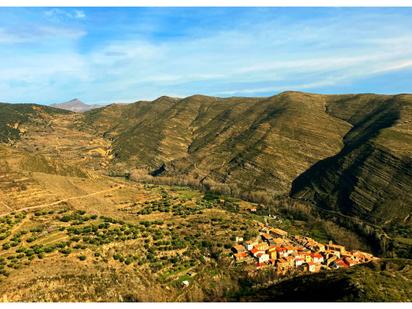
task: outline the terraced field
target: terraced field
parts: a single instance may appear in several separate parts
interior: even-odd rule
[[[109,140],[103,138],[92,129],[83,126],[81,130],[78,128],[79,123],[83,123],[83,115],[79,114],[71,114],[67,115],[56,115],[48,124],[47,128],[38,127],[35,123],[28,123],[23,126],[25,132],[17,144],[16,142],[16,148],[23,153],[36,154],[32,156],[28,155],[22,164],[24,169],[31,171],[47,172],[59,174],[65,176],[84,176],[89,174],[93,174],[93,170],[99,169],[103,169],[108,166],[112,158],[111,151],[111,144]]]

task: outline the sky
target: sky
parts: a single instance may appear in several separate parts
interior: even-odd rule
[[[154,98],[164,95],[179,97],[201,94],[224,97],[233,96],[269,96],[288,90],[322,93],[412,93],[412,8],[66,8],[2,8],[0,10],[0,102],[17,102],[47,104],[64,102],[77,97],[88,104],[125,103]]]

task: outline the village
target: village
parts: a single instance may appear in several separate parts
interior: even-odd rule
[[[277,228],[269,227],[265,227],[260,230],[260,234],[256,239],[244,241],[241,237],[236,237],[236,243],[232,248],[233,256],[236,263],[240,263],[255,264],[257,269],[274,267],[279,276],[284,276],[289,274],[309,272],[314,273],[324,270],[330,270],[342,268],[347,268],[359,264],[368,262],[377,258],[370,254],[359,250],[353,251],[346,250],[344,246],[332,243],[332,240],[327,244],[320,243],[311,238],[297,235],[291,236],[285,231]]]

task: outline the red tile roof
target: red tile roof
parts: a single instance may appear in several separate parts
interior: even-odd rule
[[[264,250],[260,250],[256,248],[252,248],[250,251],[253,255],[258,252],[260,252]]]
[[[232,247],[234,249],[239,252],[244,251],[247,249],[242,245],[238,244],[240,245],[236,245]]]
[[[349,267],[343,260],[339,259],[335,261],[335,263],[342,267],[348,268]]]
[[[273,239],[273,235],[272,237],[271,235],[267,233],[263,233],[261,236],[266,239]]]
[[[321,254],[317,253],[312,253],[311,256],[315,258],[323,258],[323,256]]]

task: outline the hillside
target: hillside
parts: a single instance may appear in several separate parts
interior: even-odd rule
[[[314,163],[335,154],[341,149],[343,136],[350,128],[349,124],[325,113],[325,101],[322,96],[291,92],[268,98],[231,98],[225,99],[201,96],[194,96],[183,99],[162,97],[152,102],[139,102],[126,106],[115,105],[85,113],[87,122],[95,127],[113,140],[113,152],[116,158],[114,162],[132,169],[142,170],[157,176],[185,177],[201,183],[214,183],[227,185],[231,191],[238,192],[243,191],[268,192],[272,195],[283,195],[288,193],[292,181]]]
[[[350,217],[360,218],[364,222],[382,227],[390,234],[408,238],[412,238],[411,220],[410,216],[412,209],[412,194],[410,189],[412,185],[412,95],[386,96],[367,95],[361,96],[330,96],[327,105],[328,113],[352,124],[352,129],[344,136],[344,146],[340,152],[333,156],[317,163],[301,175],[294,181],[291,193],[293,197],[311,201],[325,209],[339,212]]]
[[[328,271],[309,276],[290,278],[265,289],[258,288],[277,276],[271,272],[257,272],[255,264],[238,265],[229,254],[237,236],[247,239],[254,238],[265,224],[286,230],[290,235],[305,235],[324,243],[332,240],[350,249],[370,252],[380,256],[396,256],[410,258],[412,253],[411,214],[412,95],[323,95],[294,92],[287,92],[265,98],[220,98],[197,95],[181,99],[168,97],[125,105],[115,104],[81,113],[37,105],[21,104],[0,104],[0,291],[2,301],[129,301],[280,300],[321,300],[319,288],[329,287],[328,300],[411,300],[405,291],[410,290],[410,260],[386,259],[381,263],[352,267],[346,270]],[[189,288],[182,287],[182,281],[190,281]]]
[[[0,142],[10,142],[19,138],[21,134],[21,125],[30,122],[36,123],[39,126],[47,126],[48,118],[53,115],[66,114],[69,112],[55,108],[32,104],[14,104],[0,103]]]

